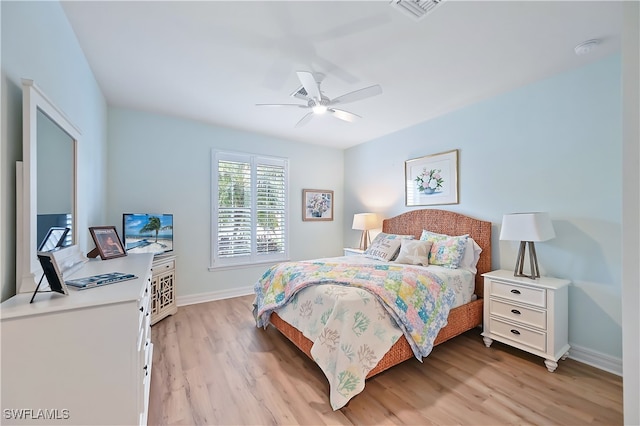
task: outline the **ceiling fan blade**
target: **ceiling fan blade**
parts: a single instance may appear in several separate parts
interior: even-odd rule
[[[311,112],[307,114],[304,117],[296,123],[295,128],[300,127],[306,124],[313,118],[314,114],[315,113]]]
[[[292,107],[305,108],[309,108],[309,106],[308,105],[294,104],[254,104],[257,106],[276,107]]]
[[[319,87],[317,83],[313,74],[309,72],[303,71],[298,71],[297,75],[306,92],[308,93],[310,98],[315,99],[321,99],[321,95]]]
[[[378,95],[382,93],[382,89],[380,85],[374,85],[365,88],[350,92],[346,94],[340,96],[330,101],[330,105],[344,104],[347,103],[365,99],[371,97]]]
[[[347,111],[330,108],[326,109],[332,116],[347,122],[353,122],[358,119],[362,117]]]

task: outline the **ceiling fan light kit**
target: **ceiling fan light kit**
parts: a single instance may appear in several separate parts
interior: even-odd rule
[[[304,71],[298,71],[297,76],[303,86],[294,92],[290,96],[307,101],[307,105],[297,104],[256,104],[256,106],[285,107],[294,107],[312,110],[304,116],[296,123],[295,127],[300,127],[306,124],[312,119],[314,115],[328,114],[334,117],[347,122],[352,122],[362,117],[358,115],[344,110],[334,108],[332,106],[361,100],[381,94],[382,90],[381,86],[375,85],[356,90],[331,99],[321,93],[320,84],[324,76],[320,74],[315,75],[310,72]]]

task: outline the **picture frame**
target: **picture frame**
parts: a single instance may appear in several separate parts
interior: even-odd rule
[[[104,260],[126,256],[127,254],[117,233],[115,226],[99,226],[97,227],[90,227],[89,230],[96,246],[96,249],[102,260]]]
[[[38,252],[47,252],[63,246],[66,237],[70,230],[70,228],[66,227],[51,227],[48,231],[46,235],[38,247]]]
[[[333,221],[334,213],[334,192],[331,190],[309,189],[303,189],[302,206],[302,217],[303,221]]]
[[[458,149],[430,155],[405,161],[405,206],[417,206],[451,204],[458,204]]]

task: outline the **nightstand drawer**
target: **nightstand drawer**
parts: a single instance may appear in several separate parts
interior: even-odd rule
[[[546,311],[529,308],[522,306],[507,303],[493,299],[489,299],[491,315],[496,315],[514,321],[546,330],[547,326],[546,321]]]
[[[505,283],[495,281],[491,281],[491,292],[490,296],[495,296],[528,304],[530,304],[542,307],[546,307],[546,290],[541,288],[534,288]]]
[[[501,336],[513,341],[526,345],[543,352],[546,352],[546,333],[531,330],[527,328],[507,323],[493,317],[489,319],[491,332],[495,335]]]

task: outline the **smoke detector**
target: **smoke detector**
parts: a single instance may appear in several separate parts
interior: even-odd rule
[[[583,42],[577,45],[574,49],[576,55],[580,56],[585,55],[589,53],[593,50],[599,45],[600,41],[599,39],[592,39]]]

